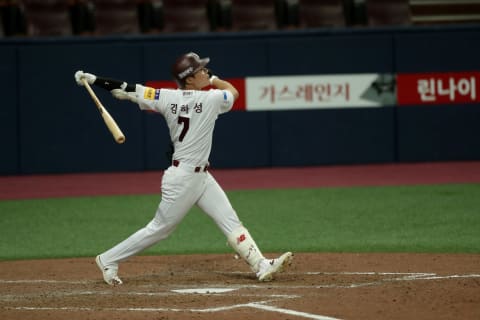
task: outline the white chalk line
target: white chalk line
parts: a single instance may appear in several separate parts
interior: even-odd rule
[[[402,276],[396,278],[382,280],[384,281],[401,281],[424,280],[435,280],[461,278],[476,278],[480,277],[480,274],[449,275],[443,276],[438,275],[435,273],[418,273],[384,272],[306,272],[300,273],[288,272],[288,274],[293,276],[298,275],[304,276],[309,275],[353,275],[380,276]],[[32,279],[24,279],[12,280],[0,279],[0,284],[37,284],[41,283],[56,284],[74,284],[85,285],[100,282],[97,280],[80,280],[76,281],[62,280]],[[215,272],[215,273],[236,275],[243,274],[252,274],[249,272]],[[261,287],[257,285],[234,285],[236,288]],[[296,286],[290,287],[281,285],[281,287],[290,288],[312,288],[312,286]],[[176,287],[181,285],[171,285]],[[339,288],[346,287],[344,286],[340,286]],[[188,287],[192,285],[184,285]],[[323,288],[322,284],[319,288]],[[332,285],[326,285],[330,287]]]
[[[340,320],[342,319],[298,311],[290,309],[275,307],[268,304],[280,301],[276,299],[271,300],[259,301],[243,304],[239,304],[209,308],[200,309],[196,308],[187,308],[183,309],[175,308],[101,308],[79,307],[7,307],[7,309],[38,311],[67,311],[71,312],[80,311],[102,311],[125,312],[185,312],[208,313],[227,311],[242,308],[251,308],[291,315],[310,319],[321,320]]]
[[[250,307],[268,311],[281,313],[291,315],[307,318],[311,319],[322,320],[339,320],[341,319],[320,315],[316,315],[304,312],[301,312],[289,309],[274,307],[275,306],[266,305],[258,303],[250,303],[248,306]]]
[[[436,280],[443,280],[465,278],[480,278],[480,274],[469,274],[459,275],[459,274],[440,276],[435,273],[406,273],[384,272],[307,272],[303,273],[296,273],[298,275],[354,275],[377,276],[399,276],[392,278],[386,278],[370,282],[352,283],[344,285],[333,284],[329,284],[302,286],[298,286],[278,285],[273,283],[268,285],[271,288],[294,289],[303,289],[342,288],[344,289],[380,285],[386,282],[403,281]],[[36,284],[40,283],[59,284],[76,284],[85,285],[91,283],[97,283],[98,281],[93,280],[75,281],[53,280],[34,279],[26,280],[4,280],[0,279],[0,283],[9,284]],[[237,289],[248,288],[263,288],[265,285],[248,284],[250,285],[236,285],[231,286],[229,287]],[[172,287],[186,287],[191,288],[193,285],[172,285]],[[245,272],[230,272],[230,274],[242,274]],[[226,287],[222,284],[218,284],[217,287]],[[295,273],[288,273],[292,275],[295,275]]]
[[[95,295],[103,296],[101,295],[109,296],[113,294],[116,296],[148,296],[157,297],[155,296],[163,297],[184,295],[188,295],[189,293],[178,292],[174,290],[165,292],[137,292],[133,291],[125,292],[118,292],[113,290],[103,291],[89,291],[73,290],[75,291],[63,292],[45,292],[29,294],[14,294],[0,295],[0,301],[14,301],[20,298],[34,298],[38,297],[47,298],[63,298],[73,296],[84,296]],[[237,297],[252,298],[262,298],[269,297],[267,298],[287,299],[300,298],[300,295],[276,294],[251,294],[239,293],[234,295]],[[226,292],[224,293],[197,293],[198,296],[204,295],[225,296],[230,296],[232,295]],[[236,288],[231,290],[237,290]]]
[[[332,284],[313,285],[305,286],[299,285],[295,286],[283,285],[284,284],[279,285],[272,283],[268,285],[270,288],[291,289],[311,289],[334,288],[346,289],[380,285],[386,282],[405,281],[436,280],[444,280],[464,278],[480,278],[480,274],[460,274],[440,276],[434,273],[405,273],[383,272],[307,272],[305,273],[297,273],[297,275],[354,275],[377,276],[398,276],[400,277],[388,278],[368,282],[352,283],[344,285]],[[97,283],[98,281],[91,280],[77,281],[49,280],[36,279],[24,280],[4,280],[0,279],[0,283],[9,284],[36,284],[40,283],[59,284],[76,284],[85,285],[91,283]],[[237,289],[248,288],[264,288],[264,285],[251,284],[247,285],[236,285],[231,286],[229,287]],[[191,288],[193,285],[173,285],[170,287],[186,287]],[[222,284],[218,284],[217,287],[226,287]],[[231,272],[231,274],[238,274],[242,272]],[[210,284],[210,286],[215,286],[214,284]]]
[[[440,276],[435,273],[407,273],[385,272],[307,272],[305,273],[298,273],[298,275],[349,275],[381,276],[397,276],[399,277],[385,278],[380,280],[369,282],[353,283],[345,285],[331,284],[308,286],[292,286],[276,285],[274,284],[269,287],[276,288],[296,289],[309,288],[314,288],[318,289],[325,288],[355,288],[367,286],[379,285],[386,282],[401,281],[437,280],[445,280],[463,278],[480,278],[480,274],[448,275]],[[255,285],[251,285],[247,287],[261,288],[263,286]],[[290,273],[288,274],[294,275],[294,273]]]
[[[41,283],[54,284],[77,284],[86,285],[86,284],[98,282],[99,281],[93,280],[81,280],[77,281],[59,280],[54,280],[34,279],[30,279],[8,280],[4,280],[0,279],[0,283],[7,284],[37,284]]]

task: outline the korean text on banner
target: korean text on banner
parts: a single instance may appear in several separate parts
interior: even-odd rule
[[[326,108],[378,107],[395,104],[395,85],[394,76],[389,74],[346,74],[344,75],[310,75],[288,76],[254,77],[246,77],[246,106],[248,111],[267,110],[317,109]]]
[[[445,104],[474,103],[478,103],[480,100],[479,94],[480,72],[449,72],[445,73],[430,73],[408,74],[397,74],[397,91],[398,105]]]

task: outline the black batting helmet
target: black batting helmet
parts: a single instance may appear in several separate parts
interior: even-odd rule
[[[190,52],[179,57],[173,65],[171,71],[173,77],[176,81],[180,88],[185,88],[185,81],[187,77],[191,76],[206,66],[211,59],[208,57],[201,59],[198,54],[194,53],[195,52]]]

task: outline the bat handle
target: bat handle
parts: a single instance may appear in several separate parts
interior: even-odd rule
[[[103,106],[96,95],[88,82],[85,78],[82,78],[81,80],[83,84],[89,93],[95,104],[99,110],[102,115],[103,113]]]

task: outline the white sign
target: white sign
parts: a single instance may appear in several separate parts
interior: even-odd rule
[[[246,77],[246,109],[250,111],[305,109],[334,108],[377,107],[395,104],[395,89],[394,76],[390,75],[370,74],[353,74],[349,75],[312,75],[292,76]]]

